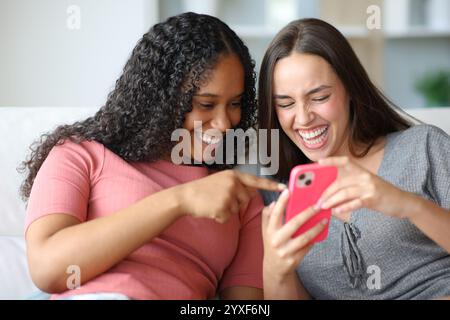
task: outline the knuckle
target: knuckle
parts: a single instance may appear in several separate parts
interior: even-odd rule
[[[297,243],[296,244],[297,248],[301,249],[302,248],[309,242],[307,236],[307,234],[303,234],[303,235],[298,237],[297,239]]]
[[[225,171],[227,175],[231,176],[232,177],[236,176],[236,174],[235,170],[229,169]]]
[[[227,183],[228,188],[232,189],[233,191],[236,187],[238,182],[237,179],[233,179],[233,178],[229,180],[228,181],[228,185]]]
[[[291,222],[293,222],[289,229],[293,233],[304,224],[308,217],[305,216],[301,214],[300,215],[296,215],[298,216],[294,218],[296,219]]]
[[[276,238],[277,237],[275,237],[271,239],[270,244],[272,248],[277,248],[278,246],[278,242]]]
[[[314,237],[317,231],[318,231],[317,226],[315,228],[311,229],[311,232],[309,232],[306,234],[305,234],[303,245],[305,245],[311,241]]]
[[[218,202],[215,207],[216,207],[216,212],[222,212],[227,210],[227,204],[228,202],[226,198],[224,199],[223,200]],[[215,213],[218,214],[220,213]]]

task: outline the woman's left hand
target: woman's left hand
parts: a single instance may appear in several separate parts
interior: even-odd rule
[[[318,203],[322,209],[327,209],[332,208],[333,215],[343,220],[346,215],[351,212],[361,208],[368,208],[385,214],[393,217],[402,218],[408,218],[402,207],[402,200],[409,195],[406,191],[401,190],[372,173],[351,161],[348,157],[331,157],[317,161],[320,165],[331,166],[336,166],[338,169],[338,178],[323,193]]]

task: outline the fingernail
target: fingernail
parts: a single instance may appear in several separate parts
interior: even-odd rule
[[[279,182],[278,187],[280,191],[283,190],[287,189],[287,186],[285,185],[286,184],[280,183]]]
[[[269,209],[272,209],[274,207],[275,203],[275,201],[272,201],[269,206]]]
[[[324,219],[320,222],[324,225],[326,225],[328,222],[328,220],[326,219]]]
[[[288,189],[284,189],[281,194],[281,196],[285,196],[289,195],[289,190]]]
[[[315,211],[319,211],[320,209],[320,204],[318,203],[314,205],[313,208]]]

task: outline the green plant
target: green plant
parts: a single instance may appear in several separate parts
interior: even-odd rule
[[[418,79],[415,86],[417,91],[421,93],[426,98],[427,107],[433,107],[450,106],[450,71],[434,71],[426,74],[422,77]]]

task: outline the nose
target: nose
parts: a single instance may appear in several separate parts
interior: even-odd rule
[[[212,128],[219,130],[224,133],[227,129],[231,129],[232,125],[230,117],[227,112],[225,107],[221,108],[216,108],[213,118],[211,121],[211,124]]]
[[[295,120],[296,123],[299,124],[303,126],[309,123],[314,119],[314,115],[311,111],[308,105],[304,104],[304,105],[299,104],[296,109]]]

